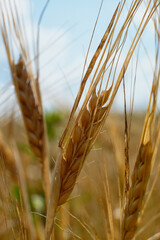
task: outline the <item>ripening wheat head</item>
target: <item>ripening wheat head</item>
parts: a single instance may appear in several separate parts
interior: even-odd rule
[[[39,73],[38,66],[36,72],[36,76],[34,75],[33,70],[33,62],[37,67],[37,61],[31,61],[26,42],[25,41],[25,29],[22,23],[18,9],[16,3],[11,3],[9,0],[9,5],[7,8],[7,2],[0,1],[1,12],[0,10],[1,17],[1,31],[7,55],[13,82],[15,89],[16,94],[21,111],[28,138],[31,148],[36,156],[40,159],[42,166],[42,176],[44,185],[44,189],[47,201],[48,203],[49,194],[50,182],[49,161],[48,163],[47,146],[46,135],[44,118],[39,83]],[[21,57],[19,58],[18,63],[16,59],[15,61],[13,44],[15,39],[18,46],[18,50]],[[39,57],[37,53],[36,59]]]

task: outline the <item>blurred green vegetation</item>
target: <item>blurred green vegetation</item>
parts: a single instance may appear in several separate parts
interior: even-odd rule
[[[50,141],[51,140],[56,136],[56,129],[57,125],[59,125],[64,120],[65,116],[64,112],[60,111],[55,111],[51,112],[47,112],[45,115],[45,118],[47,130],[47,134]]]
[[[18,201],[19,204],[20,202],[20,191],[19,186],[15,184],[12,188],[11,191],[12,196],[14,200]]]
[[[32,158],[35,159],[37,159],[33,152],[32,151],[30,145],[27,144],[29,143],[19,142],[18,141],[17,146],[20,152],[26,153],[28,155]]]

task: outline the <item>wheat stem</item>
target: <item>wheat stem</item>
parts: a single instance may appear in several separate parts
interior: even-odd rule
[[[149,238],[146,240],[160,240],[160,233],[158,233]]]

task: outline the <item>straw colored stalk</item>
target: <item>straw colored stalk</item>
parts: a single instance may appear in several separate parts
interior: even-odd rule
[[[21,159],[20,160],[20,156],[16,147],[16,145],[14,141],[12,141],[13,147],[14,156],[17,169],[19,181],[20,187],[22,194],[24,206],[25,212],[24,211],[25,217],[25,227],[28,231],[29,237],[29,239],[34,240],[36,240],[37,239],[36,232],[34,228],[33,218],[32,218],[31,214],[31,210],[29,202],[28,192],[27,189],[27,185],[24,171]]]
[[[46,147],[45,130],[45,126],[43,116],[42,108],[37,99],[37,97],[33,90],[34,90],[32,80],[33,78],[31,74],[27,70],[26,66],[22,57],[21,57],[18,62],[17,64],[12,64],[12,75],[15,88],[22,114],[30,145],[35,155],[42,160],[42,172],[44,184],[44,188],[46,197],[46,201],[48,201],[50,184],[49,177],[49,166],[48,162],[46,158],[47,156]]]
[[[138,216],[141,209],[142,208],[143,200],[151,170],[151,163],[153,148],[152,150],[152,145],[151,140],[144,145],[141,145],[139,151],[135,165],[132,177],[132,183],[129,192],[128,201],[126,205],[124,215],[124,219],[122,231],[122,239],[125,240],[131,240],[134,236],[137,225]]]
[[[14,156],[12,152],[11,151],[11,150],[6,141],[4,138],[4,137],[0,131],[0,158],[2,158],[4,162],[5,166],[9,172],[11,176],[14,181],[17,180],[17,172],[15,162]]]
[[[160,240],[160,233],[158,233],[149,238],[146,240]]]
[[[84,108],[79,118],[79,115],[76,120],[72,130],[68,138],[68,142],[61,151],[61,152],[57,160],[53,175],[53,181],[51,187],[51,191],[47,214],[46,227],[46,240],[49,240],[52,230],[54,222],[54,218],[59,206],[65,203],[69,197],[75,185],[78,176],[85,160],[86,156],[89,152],[99,132],[104,119],[106,113],[108,109],[106,103],[110,94],[111,88],[108,90],[102,91],[98,97],[95,91],[93,93],[88,104]]]

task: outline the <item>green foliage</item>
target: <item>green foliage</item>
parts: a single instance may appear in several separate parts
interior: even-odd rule
[[[57,111],[53,112],[49,112],[45,114],[45,118],[46,122],[47,130],[48,137],[50,140],[54,138],[56,133],[56,129],[57,125],[61,123],[64,118],[64,114],[60,111]]]
[[[20,202],[20,190],[18,185],[14,185],[11,190],[11,192],[13,199],[18,200],[16,201]]]
[[[18,148],[20,151],[21,152],[25,153],[30,156],[34,159],[36,159],[36,158],[34,154],[31,149],[31,147],[27,144],[22,142],[18,142],[17,144]]]
[[[45,211],[45,201],[44,196],[43,196],[39,194],[35,194],[31,195],[31,205],[33,210],[38,212],[42,212],[41,213]]]

